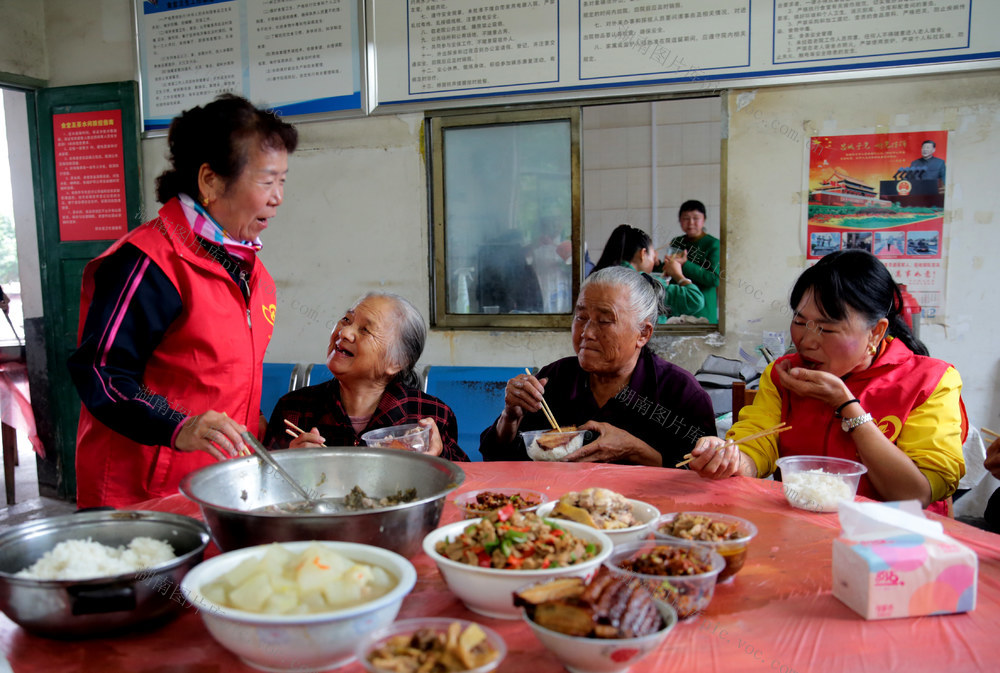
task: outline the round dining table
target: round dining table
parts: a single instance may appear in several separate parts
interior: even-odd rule
[[[463,514],[450,502],[457,493],[482,488],[519,487],[542,491],[552,498],[589,487],[603,487],[656,506],[661,512],[710,511],[730,513],[751,520],[760,531],[751,544],[744,568],[733,578],[718,585],[712,602],[703,612],[680,622],[657,649],[630,667],[633,673],[680,671],[693,673],[728,672],[766,673],[925,671],[956,673],[1000,670],[1000,654],[994,644],[1000,631],[1000,536],[930,514],[942,523],[946,534],[977,552],[979,568],[976,608],[966,613],[866,621],[831,594],[832,544],[840,532],[837,513],[814,513],[792,508],[785,500],[780,482],[739,477],[718,481],[704,480],[688,470],[600,464],[510,462],[461,463],[467,477],[442,510],[441,524],[458,520]],[[32,636],[0,614],[0,649],[17,673],[74,673],[88,671],[127,671],[133,673],[239,673],[254,671],[213,640],[193,606],[181,617],[153,631],[104,638],[64,641]],[[508,654],[497,670],[503,673],[546,673],[564,670],[558,660],[538,642],[526,623],[482,617],[468,610],[446,587],[434,563],[422,552],[411,559],[419,575],[415,587],[403,603],[399,617],[440,616],[477,620],[501,633],[508,646]],[[139,504],[133,509],[175,512],[201,519],[200,509],[180,494]],[[356,661],[337,669],[346,673],[362,673],[363,667]],[[206,555],[219,553],[211,544]]]

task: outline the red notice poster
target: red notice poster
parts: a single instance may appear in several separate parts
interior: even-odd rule
[[[904,284],[921,305],[924,318],[932,319],[942,315],[944,294],[943,213],[945,203],[947,131],[893,133],[812,137],[810,147],[808,218],[807,223],[808,247],[807,260],[816,260],[832,251],[849,248],[860,248],[877,255],[900,283]]]
[[[57,114],[53,116],[56,181],[61,242],[116,239],[127,232],[127,213],[125,193],[122,122],[120,109],[88,112]]]

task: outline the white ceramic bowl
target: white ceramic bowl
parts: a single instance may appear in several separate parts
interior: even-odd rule
[[[816,512],[835,512],[840,500],[854,500],[861,477],[868,469],[862,464],[851,460],[832,457],[800,455],[779,458],[776,462],[781,471],[784,493],[787,501],[794,507]],[[803,474],[820,469],[824,474]]]
[[[360,438],[370,447],[407,450],[424,453],[430,450],[430,429],[414,423],[387,427],[369,431],[363,434]],[[406,433],[415,429],[420,431]]]
[[[577,537],[600,546],[598,553],[592,558],[583,562],[563,567],[533,570],[519,570],[486,568],[453,561],[438,553],[435,548],[439,541],[455,537],[470,525],[477,523],[480,519],[468,519],[443,526],[433,531],[424,538],[423,549],[437,565],[439,571],[450,590],[463,601],[470,610],[491,617],[502,619],[519,619],[521,610],[513,605],[513,592],[526,585],[558,577],[580,576],[589,581],[612,551],[613,543],[604,533],[578,523],[559,520],[558,525]]]
[[[354,651],[359,639],[369,633],[392,622],[398,613],[403,599],[412,589],[416,580],[416,571],[410,562],[396,553],[377,547],[355,543],[327,541],[301,541],[280,544],[296,555],[314,543],[327,547],[352,560],[382,567],[397,579],[397,585],[386,594],[367,603],[335,611],[303,615],[274,615],[253,613],[215,604],[200,593],[201,587],[234,568],[246,559],[262,557],[269,545],[254,546],[221,554],[198,565],[185,576],[181,588],[186,598],[198,608],[208,630],[217,641],[249,665],[262,670],[303,673],[326,670],[346,664],[354,658]]]
[[[584,444],[587,430],[578,430],[556,433],[551,430],[535,430],[520,432],[529,457],[535,461],[561,461],[568,455],[574,452]],[[536,440],[542,433],[560,437],[566,443],[553,449],[546,449],[537,445]]]
[[[539,503],[533,506],[515,508],[521,512],[534,512],[541,506],[548,502],[548,498],[544,493],[535,490],[519,488],[488,488],[464,492],[454,497],[452,503],[464,513],[465,518],[481,518],[484,514],[484,510],[475,508],[470,505],[476,502],[477,495],[481,493],[492,493],[508,497],[519,494],[525,500]]]
[[[572,636],[553,631],[534,623],[524,611],[524,620],[528,623],[538,640],[559,659],[562,664],[572,673],[621,673],[658,647],[678,622],[677,613],[671,605],[661,600],[654,600],[664,621],[664,627],[655,633],[635,638],[607,639]]]
[[[652,525],[660,516],[659,510],[650,504],[638,500],[628,499],[628,502],[632,504],[633,514],[639,523],[631,527],[616,529],[605,529],[601,531],[611,539],[614,545],[618,545],[627,542],[644,539],[650,534]],[[554,501],[542,505],[537,511],[538,515],[544,517],[550,516],[558,501]],[[557,521],[562,522],[567,520],[560,517],[552,517]]]
[[[487,673],[496,669],[506,656],[507,646],[502,637],[492,629],[471,621],[441,617],[421,617],[397,621],[366,636],[358,643],[356,654],[359,661],[369,673],[393,673],[377,666],[368,661],[368,654],[388,641],[392,637],[403,635],[410,635],[420,630],[428,629],[445,635],[452,623],[459,623],[463,632],[470,625],[475,624],[481,628],[493,650],[499,654],[493,661],[463,673]]]

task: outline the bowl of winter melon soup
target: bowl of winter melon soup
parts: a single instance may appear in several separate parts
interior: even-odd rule
[[[186,575],[180,587],[188,601],[197,608],[211,636],[247,664],[262,670],[302,673],[322,671],[344,665],[352,660],[359,638],[394,621],[404,597],[412,590],[416,580],[415,568],[407,559],[387,549],[358,543],[329,541],[303,541],[261,545],[227,552],[199,564]]]

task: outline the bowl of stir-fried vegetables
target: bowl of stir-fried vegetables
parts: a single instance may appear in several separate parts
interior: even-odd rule
[[[589,579],[611,553],[613,545],[605,534],[595,529],[570,521],[543,519],[531,512],[521,513],[509,505],[478,519],[468,519],[440,527],[423,538],[423,549],[435,562],[449,589],[461,599],[470,610],[492,617],[504,619],[520,619],[520,610],[513,605],[513,593],[522,586],[554,577],[579,576]]]

